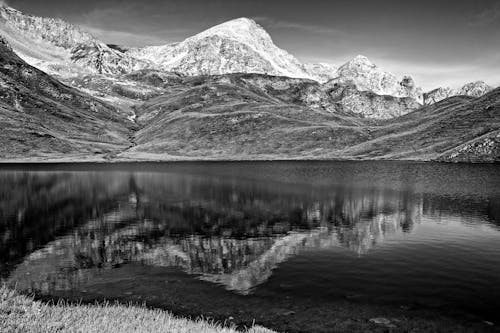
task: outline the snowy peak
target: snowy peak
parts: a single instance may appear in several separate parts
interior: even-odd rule
[[[369,91],[379,95],[388,95],[396,97],[409,97],[415,99],[418,103],[423,104],[423,94],[421,88],[417,87],[413,79],[409,76],[405,76],[400,80],[394,75],[381,69],[366,57],[359,55],[354,58],[339,68],[335,77],[330,84],[340,84],[345,85],[354,84],[360,91]]]
[[[255,43],[255,41],[272,43],[272,40],[269,34],[259,25],[253,20],[246,18],[239,18],[218,25],[208,29],[191,38],[204,38],[204,37],[217,35],[222,37],[231,38],[240,42],[245,42],[249,44]]]
[[[303,78],[311,78],[297,59],[274,44],[269,34],[253,20],[245,18],[240,18],[220,24],[189,38],[182,42],[174,44],[131,50],[127,53],[132,56],[147,61],[164,70],[178,72],[189,75],[213,75],[235,73],[255,73]]]
[[[354,58],[342,66],[341,69],[344,68],[367,68],[374,69],[378,67],[366,57],[362,55],[359,55]]]

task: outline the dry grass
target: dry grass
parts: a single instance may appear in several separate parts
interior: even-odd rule
[[[232,333],[238,332],[233,328],[223,327],[217,324],[202,320],[193,320],[177,318],[168,312],[133,306],[103,304],[97,305],[71,305],[60,303],[56,305],[46,304],[21,295],[2,286],[0,290],[0,332],[6,333],[15,332],[51,332],[76,332],[101,333],[105,332],[114,333],[142,332],[183,333],[193,332],[216,333]],[[246,331],[250,333],[272,333],[273,331],[257,326]]]

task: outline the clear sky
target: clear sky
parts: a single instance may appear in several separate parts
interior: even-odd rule
[[[207,28],[231,19],[241,17],[253,18],[269,32],[278,46],[285,49],[305,62],[326,62],[339,65],[359,54],[364,55],[383,68],[398,75],[411,74],[420,85],[427,89],[448,85],[455,86],[474,80],[483,80],[492,85],[500,86],[500,0],[459,1],[455,0],[423,0],[415,1],[391,0],[170,0],[9,0],[8,4],[22,11],[36,15],[62,18],[83,26],[103,41],[131,46],[156,45],[180,41]]]

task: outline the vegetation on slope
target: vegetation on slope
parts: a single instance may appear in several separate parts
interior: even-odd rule
[[[474,153],[478,157],[468,159],[474,161],[499,161],[497,140],[487,141],[488,150],[478,143],[470,147],[466,144],[500,129],[500,89],[495,90],[480,98],[454,97],[391,120],[375,120],[365,119],[348,112],[343,107],[327,103],[317,85],[303,80],[247,74],[236,74],[215,77],[201,77],[183,80],[182,85],[174,85],[164,94],[148,101],[138,108],[138,122],[141,127],[135,137],[137,146],[120,156],[130,158],[139,157],[161,159],[181,158],[218,159],[286,159],[291,158],[332,159],[374,159],[447,160],[446,156],[454,156],[453,150],[462,145],[461,156],[462,161],[478,146],[482,153]]]

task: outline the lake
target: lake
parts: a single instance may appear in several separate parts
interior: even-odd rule
[[[46,300],[67,299],[88,302],[105,299],[144,304],[168,309],[179,315],[207,317],[217,319],[229,318],[237,324],[261,323],[290,331],[302,330],[313,322],[327,324],[332,311],[362,311],[375,307],[384,313],[399,311],[428,311],[452,317],[497,322],[500,314],[500,166],[455,164],[392,162],[253,162],[215,163],[170,163],[1,165],[0,173],[0,275],[7,284]]]

